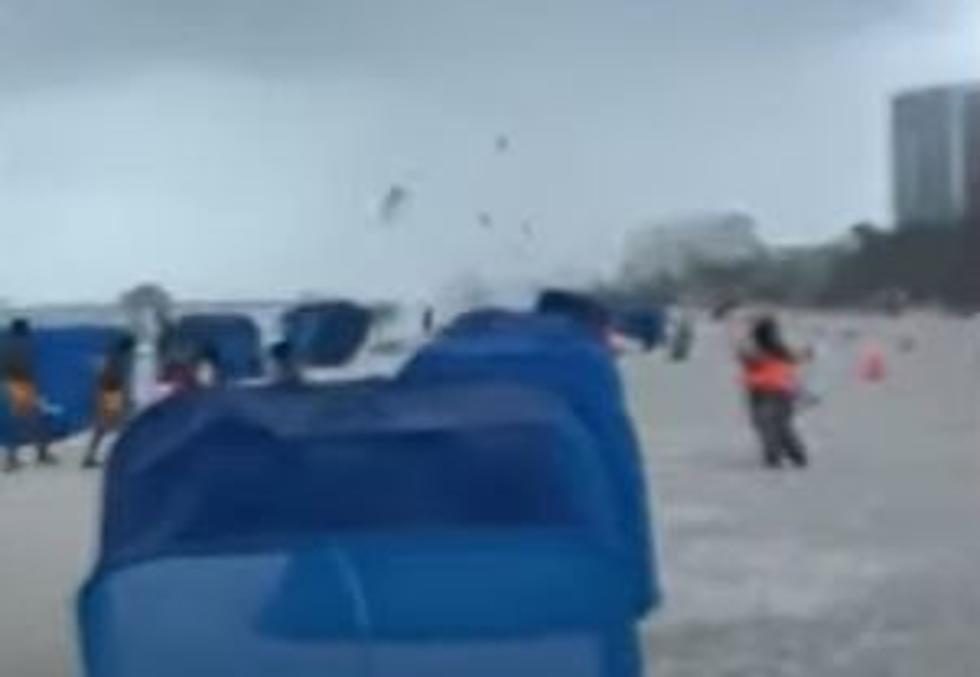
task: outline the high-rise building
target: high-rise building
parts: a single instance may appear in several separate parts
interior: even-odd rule
[[[980,125],[975,121],[980,120],[980,96],[972,96],[969,104],[970,110],[968,114],[975,122],[970,127],[967,146],[969,155],[968,166],[969,183],[968,187],[967,224],[968,232],[963,245],[965,249],[962,266],[961,279],[965,287],[963,300],[974,307],[980,307],[980,234]]]
[[[963,222],[977,198],[976,191],[980,177],[980,83],[918,90],[897,96],[893,105],[894,190],[896,218],[900,227],[954,225]]]
[[[966,144],[967,152],[967,210],[970,221],[974,228],[980,229],[980,92],[975,91],[973,95],[969,97],[967,105],[967,118],[972,121],[967,128],[967,140]]]

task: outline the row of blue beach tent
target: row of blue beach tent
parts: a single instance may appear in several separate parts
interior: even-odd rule
[[[125,334],[119,327],[82,326],[39,329],[33,341],[39,390],[44,399],[47,433],[55,440],[74,435],[91,426],[95,408],[95,386],[99,365],[107,353]],[[187,361],[206,356],[213,361],[221,381],[238,382],[260,378],[267,372],[262,337],[255,319],[245,314],[194,314],[179,318],[161,338],[160,353],[164,373],[170,360]],[[291,347],[293,359],[305,366],[336,367],[349,363],[364,346],[372,326],[372,312],[353,302],[336,301],[303,305],[288,311],[282,318],[282,337]],[[663,336],[662,314],[651,311],[624,311],[612,314],[588,298],[552,290],[542,295],[538,310],[548,314],[560,314],[585,326],[597,327],[605,323],[649,346],[658,345]],[[5,389],[0,395],[0,442],[8,444],[16,440]],[[448,331],[457,332],[480,318],[477,313],[452,325]],[[8,339],[0,333],[0,345]]]
[[[168,354],[179,360],[206,357],[214,361],[222,381],[243,381],[260,377],[265,373],[262,337],[256,321],[247,314],[196,314],[180,318],[164,335],[161,351],[167,359]],[[348,363],[360,350],[368,339],[373,319],[372,311],[348,300],[302,305],[287,311],[281,319],[282,340],[290,345],[293,358],[305,365],[316,367],[337,367]]]
[[[96,381],[99,361],[127,335],[123,329],[109,327],[66,327],[62,328],[38,330],[32,341],[36,385],[43,398],[42,406],[48,435],[55,440],[75,435],[91,426],[95,409]],[[0,443],[7,445],[26,441],[17,438],[19,427],[13,424],[11,407],[8,401],[7,389],[3,387],[0,399]],[[0,335],[0,346],[6,346],[11,339],[7,331]]]
[[[126,330],[112,326],[69,326],[36,329],[31,339],[32,362],[42,403],[46,434],[54,441],[75,435],[92,426],[95,409],[96,384],[100,366],[108,354],[127,334]],[[214,361],[221,380],[229,382],[246,381],[262,377],[266,371],[262,337],[254,319],[244,314],[194,314],[181,317],[164,333],[158,346],[165,373],[168,360],[190,360],[205,356]],[[351,302],[340,301],[300,306],[285,313],[282,319],[282,337],[292,346],[295,358],[310,366],[333,367],[349,362],[363,346],[368,336],[372,317],[369,310]],[[18,427],[14,425],[7,390],[0,391],[0,444],[25,441],[17,439]],[[5,333],[0,333],[0,346],[5,346],[11,338]]]
[[[644,673],[637,625],[662,599],[642,464],[614,361],[595,326],[562,312],[524,313],[489,310],[463,316],[425,345],[394,378],[330,384],[197,390],[167,399],[140,415],[119,438],[107,470],[99,559],[78,600],[82,650],[87,677],[267,677],[489,677],[510,676],[639,677]]]
[[[617,304],[604,303],[586,294],[557,289],[551,289],[541,292],[535,309],[540,313],[552,315],[560,315],[571,319],[584,326],[613,332],[637,342],[646,350],[650,351],[664,343],[667,333],[667,316],[663,309],[635,304],[615,303]]]

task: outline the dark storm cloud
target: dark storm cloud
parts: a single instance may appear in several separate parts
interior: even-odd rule
[[[756,215],[767,234],[792,241],[825,237],[860,219],[888,219],[887,101],[896,88],[978,75],[980,11],[970,0],[0,0],[0,229],[18,228],[18,237],[4,239],[7,264],[0,269],[0,291],[21,298],[107,297],[136,278],[158,277],[193,295],[280,294],[327,285],[362,290],[365,270],[382,270],[371,289],[423,289],[455,271],[593,269],[613,264],[623,231],[667,213],[736,208]],[[384,197],[392,186],[405,186],[411,201],[395,200],[398,228],[377,228]],[[523,223],[533,223],[533,256],[520,260],[503,251],[509,237],[522,240]],[[38,277],[30,264],[40,256],[64,275]],[[514,141],[500,152],[501,134]]]
[[[497,57],[536,51],[563,40],[595,48],[643,42],[655,56],[659,43],[689,42],[697,48],[740,49],[782,43],[807,35],[834,39],[877,25],[951,21],[953,0],[667,0],[492,2],[473,0],[420,0],[408,3],[384,0],[37,0],[0,0],[0,81],[9,85],[34,86],[129,73],[148,64],[174,60],[211,64],[218,67],[265,71],[343,68],[403,60],[450,59],[489,49]]]
[[[125,74],[162,61],[184,61],[247,66],[273,60],[278,53],[285,52],[291,57],[310,45],[315,31],[322,31],[324,27],[309,20],[318,18],[314,2],[294,2],[292,8],[269,10],[281,4],[249,0],[157,1],[139,0],[0,0],[0,74],[6,83],[23,87],[48,85]],[[317,48],[330,44],[331,35],[324,35]]]

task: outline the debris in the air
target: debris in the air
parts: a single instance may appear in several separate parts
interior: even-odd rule
[[[511,143],[510,138],[506,135],[498,135],[495,141],[495,145],[497,152],[502,153],[506,153],[510,148]]]
[[[485,212],[478,213],[478,222],[480,226],[485,229],[491,229],[493,226],[493,221],[492,217],[489,213]]]
[[[403,186],[398,184],[394,184],[387,191],[382,201],[380,209],[380,218],[382,222],[390,224],[397,220],[405,209],[411,197],[409,190]]]
[[[534,231],[532,223],[529,221],[522,222],[521,230],[526,239],[532,239],[534,236]]]

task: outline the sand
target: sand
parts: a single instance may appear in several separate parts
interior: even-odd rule
[[[644,441],[659,524],[667,604],[645,630],[652,673],[659,677],[878,676],[976,677],[980,670],[980,331],[964,322],[922,316],[893,322],[846,319],[799,321],[797,334],[813,338],[816,325],[833,329],[821,342],[827,361],[821,386],[829,400],[803,418],[803,428],[813,448],[814,468],[804,473],[762,471],[746,425],[723,333],[716,325],[703,326],[692,362],[675,366],[659,355],[626,357],[622,362],[635,416]],[[14,477],[0,477],[0,535],[5,545],[0,567],[4,595],[0,615],[0,674],[4,677],[59,677],[77,674],[73,598],[90,565],[95,546],[99,477],[77,469],[78,442],[59,449],[66,463],[55,469],[33,469]],[[854,377],[853,362],[868,336],[883,342],[888,358],[888,379],[876,385],[861,383]],[[915,353],[898,353],[898,338],[909,333],[920,341]],[[841,338],[840,330],[852,327],[863,332],[857,339]]]
[[[648,631],[651,673],[663,677],[746,676],[980,676],[980,333],[964,323],[921,317],[895,323],[836,320],[825,347],[834,363],[826,380],[827,403],[803,416],[802,427],[812,447],[814,467],[806,473],[761,471],[755,444],[746,429],[726,345],[716,329],[708,331],[693,362],[682,366],[634,360],[626,372],[646,448],[660,527],[668,600]],[[876,385],[859,382],[853,373],[866,340],[881,342],[888,358],[888,380]],[[899,353],[897,340],[909,333],[921,344],[913,354]],[[856,324],[864,333],[857,340],[838,339],[837,330]]]
[[[0,562],[2,601],[0,605],[0,674],[4,677],[57,677],[80,674],[76,667],[74,597],[76,588],[89,569],[97,531],[97,507],[100,481],[98,473],[83,473],[77,466],[82,450],[75,444],[57,450],[64,460],[62,467],[29,469],[13,476],[0,476],[0,533],[4,546]]]

